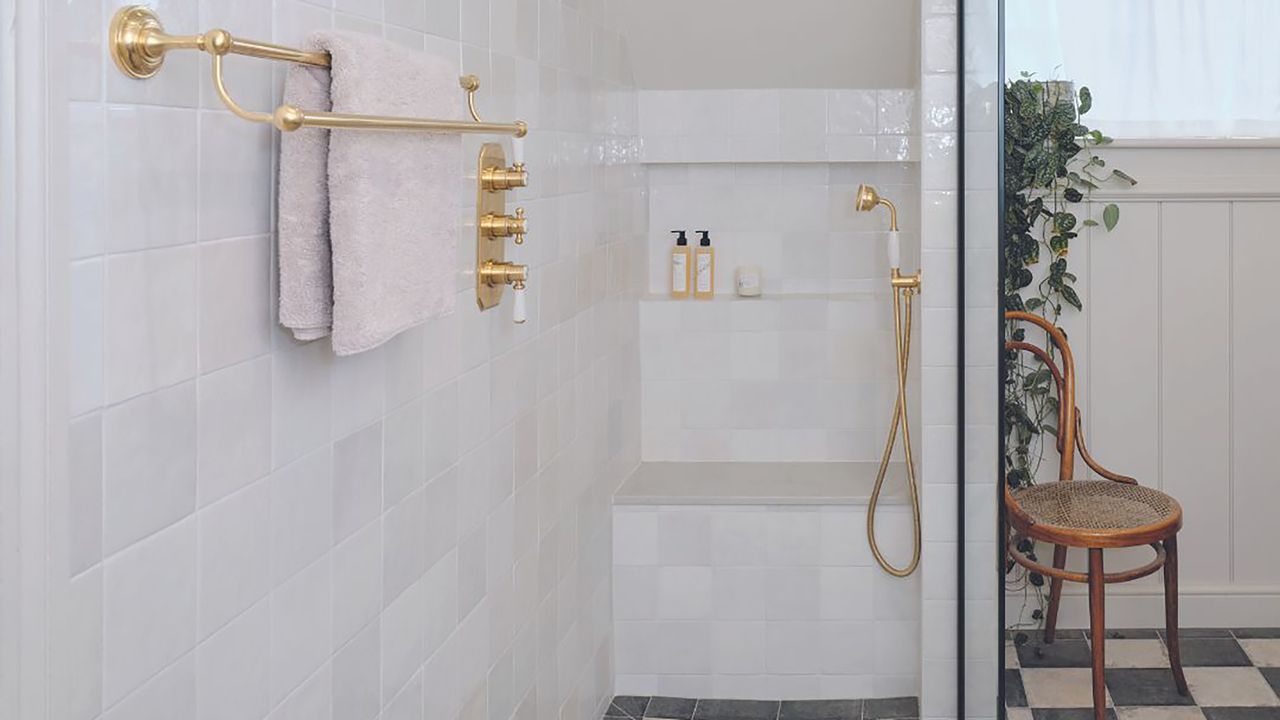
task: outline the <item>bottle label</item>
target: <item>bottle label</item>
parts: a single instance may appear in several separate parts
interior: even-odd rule
[[[687,256],[685,253],[676,253],[672,255],[672,293],[688,293],[688,279]]]
[[[696,263],[696,291],[700,293],[708,293],[712,292],[712,255],[709,253],[700,253],[697,254]]]

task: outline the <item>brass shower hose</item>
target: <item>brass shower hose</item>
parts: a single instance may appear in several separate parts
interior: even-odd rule
[[[916,293],[915,287],[898,287],[893,287],[894,322],[897,380],[897,389],[894,413],[875,483],[869,502],[867,517],[867,533],[870,549],[878,564],[888,573],[896,577],[907,577],[917,569],[921,554],[921,530],[920,507],[906,401],[906,388],[911,336],[912,312],[911,300]],[[911,561],[904,567],[896,567],[887,560],[878,546],[875,529],[876,509],[898,434],[901,426],[907,481],[913,524],[913,545]]]

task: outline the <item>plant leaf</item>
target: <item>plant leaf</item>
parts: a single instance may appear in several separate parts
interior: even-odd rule
[[[1087,86],[1082,86],[1078,91],[1079,100],[1078,115],[1084,115],[1091,109],[1092,103],[1092,98],[1091,93]]]
[[[1103,217],[1103,221],[1108,232],[1112,231],[1118,223],[1120,214],[1120,210],[1117,204],[1111,203],[1104,208]]]

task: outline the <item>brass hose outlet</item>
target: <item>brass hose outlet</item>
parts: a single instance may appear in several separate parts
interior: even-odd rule
[[[527,187],[528,181],[528,173],[522,165],[515,165],[505,168],[493,167],[482,170],[480,181],[484,190],[492,192]]]
[[[494,286],[510,285],[519,289],[523,288],[528,279],[528,266],[509,262],[500,262],[488,261],[479,268],[480,279],[487,285]]]

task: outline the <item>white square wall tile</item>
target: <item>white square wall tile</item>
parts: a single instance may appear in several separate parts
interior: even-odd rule
[[[107,109],[108,169],[112,181],[107,184],[107,251],[121,252],[195,242],[196,229],[197,147],[196,112],[192,110],[157,107],[114,105]],[[122,78],[130,86],[156,86],[153,82],[142,83]],[[166,72],[155,79],[174,81],[177,77]],[[193,77],[190,90],[193,96],[198,85]],[[108,77],[122,77],[120,73],[111,72]],[[164,148],[163,152],[153,152],[154,148]],[[165,22],[179,22],[167,17]]]
[[[877,90],[854,90],[827,90],[827,133],[837,135],[874,135],[877,131]]]
[[[194,246],[134,253],[109,257],[106,266],[105,318],[106,397],[109,404],[194,377],[196,370],[196,255]]]
[[[197,492],[199,505],[203,507],[266,475],[270,471],[271,451],[270,405],[271,397],[271,362],[269,358],[259,359],[201,376],[197,382],[197,422],[198,428],[197,451]]]
[[[49,651],[50,662],[49,681],[64,690],[50,696],[50,706],[52,717],[79,718],[96,718],[102,707],[103,655],[102,651],[103,625],[103,572],[101,567],[95,567],[71,579],[67,584],[63,604],[65,611],[59,623],[51,629]]]
[[[657,534],[658,560],[663,565],[709,565],[711,556],[711,532],[710,513],[700,508],[680,507],[665,507],[658,510],[657,517]]]
[[[254,123],[247,123],[226,110],[200,113],[200,160],[199,237],[205,240],[262,234],[270,231],[272,187],[272,133],[270,129]]]
[[[193,654],[188,653],[147,681],[136,690],[102,715],[103,720],[129,720],[133,718],[196,717],[197,683],[195,661]]]
[[[107,229],[106,221],[107,203],[107,152],[105,107],[95,103],[71,103],[67,117],[69,142],[66,154],[72,171],[66,174],[67,193],[77,201],[69,209],[68,225],[69,251],[72,258],[84,258],[102,253],[105,248]],[[69,12],[69,16],[89,16],[97,12],[77,9]],[[94,34],[100,34],[100,28]]]
[[[658,516],[656,512],[627,509],[615,510],[613,532],[614,562],[623,565],[656,565],[658,561]]]
[[[333,532],[336,541],[341,541],[378,516],[382,508],[383,438],[383,423],[376,423],[336,441],[333,447]]]
[[[327,446],[275,472],[271,478],[271,556],[272,576],[275,583],[279,584],[326,553],[331,548],[333,539],[333,452]]]
[[[70,575],[74,576],[100,562],[102,555],[103,494],[102,416],[96,413],[71,422],[68,437],[68,507],[67,544]]]
[[[749,622],[713,622],[711,626],[711,653],[712,667],[717,673],[732,674],[763,674],[765,670],[766,647],[765,638],[765,623],[761,621]],[[733,695],[733,697],[747,697],[743,695]]]
[[[330,437],[331,399],[330,368],[333,360],[327,341],[321,340],[272,354],[272,409],[273,467],[281,467],[328,441]]]
[[[199,646],[196,653],[198,709],[196,720],[210,720],[232,717],[264,717],[270,708],[268,675],[269,669],[269,603],[264,600],[238,617]]]
[[[105,411],[103,419],[104,485],[103,551],[108,554],[118,551],[190,514],[195,509],[196,402],[195,383],[187,383],[137,398]]]
[[[205,372],[266,353],[270,349],[271,281],[270,239],[263,235],[203,244],[199,248],[200,302],[199,337],[199,358],[201,371]]]
[[[331,567],[327,557],[298,573],[273,591],[270,599],[271,617],[270,646],[270,659],[271,703],[278,703],[286,697],[324,663],[332,651],[330,613],[332,596]]]
[[[333,661],[334,690],[333,709],[336,717],[376,717],[381,705],[380,686],[381,660],[380,629],[377,623],[370,623],[354,638],[336,652]]]
[[[107,561],[104,567],[103,624],[103,705],[114,704],[147,679],[192,649],[196,642],[197,577],[196,522],[188,519],[152,536]]]
[[[669,567],[665,566],[656,568],[657,606],[657,615],[659,619],[680,620],[706,619],[711,616],[712,602],[712,582],[713,572],[711,567]]]
[[[882,135],[903,135],[910,134],[916,126],[917,109],[916,94],[914,90],[883,90],[877,90],[877,111],[878,133]]]
[[[206,637],[268,594],[272,586],[270,570],[270,482],[264,479],[200,511],[198,516],[200,604],[199,613],[200,638]]]
[[[377,617],[382,608],[381,595],[382,591],[381,526],[379,522],[373,522],[361,529],[336,547],[332,554],[332,564],[334,577],[343,579],[333,587],[332,614],[332,629],[334,645],[341,646]]]
[[[104,262],[101,258],[71,263],[69,279],[70,300],[68,309],[70,328],[68,353],[69,363],[68,375],[70,412],[74,416],[102,407],[104,403],[104,373],[105,351],[104,314]]]

